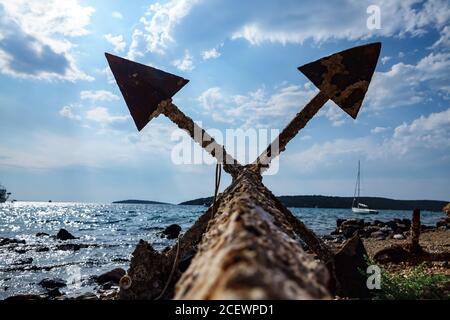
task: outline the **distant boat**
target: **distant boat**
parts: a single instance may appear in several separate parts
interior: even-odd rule
[[[360,197],[360,161],[358,161],[358,170],[356,183],[353,201],[352,204],[352,212],[358,214],[378,214],[378,210],[372,209],[369,208],[366,204],[360,203],[359,199]]]
[[[2,185],[0,183],[0,203],[3,203],[7,201],[11,193],[8,193],[6,188]]]

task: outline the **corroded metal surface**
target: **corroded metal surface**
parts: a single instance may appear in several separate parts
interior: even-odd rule
[[[355,119],[360,109],[377,63],[381,48],[381,43],[375,43],[352,48],[318,60],[297,68],[314,83],[321,90],[293,119],[283,130],[277,138],[272,143],[258,158],[254,163],[256,170],[263,170],[269,166],[272,159],[276,158],[279,154],[285,150],[288,143],[314,116],[327,101],[331,99],[347,113]]]
[[[328,288],[330,277],[325,265],[303,250],[295,228],[289,220],[284,207],[279,208],[280,204],[274,195],[262,184],[261,177],[247,167],[220,197],[215,215],[209,223],[209,227],[203,236],[196,255],[188,269],[177,283],[175,299],[319,299],[331,297]]]
[[[189,117],[180,111],[178,107],[169,100],[162,102],[163,107],[162,112],[165,115],[181,129],[186,130],[195,142],[196,142],[216,159],[218,163],[222,163],[224,170],[235,178],[242,169],[242,166],[232,156],[228,154],[224,147],[216,142],[214,138],[209,135],[205,130],[201,128]]]
[[[219,162],[224,164],[224,170],[235,178],[240,166],[238,162],[226,152],[225,148],[217,143],[214,139],[175,106],[171,101],[172,96],[190,81],[177,76],[152,67],[141,64],[119,57],[106,53],[106,57],[118,85],[129,109],[138,130],[141,131],[153,117],[157,117],[161,112],[175,123],[180,128],[187,131],[187,133]]]
[[[152,67],[141,64],[119,57],[107,53],[105,54],[113,74],[124,98],[138,130],[141,131],[148,123],[152,114],[157,108],[161,101],[170,98],[178,92],[178,91],[190,81],[177,76]]]
[[[129,271],[120,292],[121,299],[154,299],[164,293],[162,298],[191,299],[326,299],[337,293],[344,296],[349,290],[343,282],[347,279],[358,279],[359,271],[354,264],[356,248],[353,241],[345,244],[338,259],[320,238],[292,214],[262,183],[261,167],[268,166],[271,160],[284,150],[289,141],[299,132],[330,98],[353,117],[357,115],[377,62],[380,48],[378,43],[347,50],[299,68],[321,90],[288,125],[274,142],[275,149],[269,147],[252,165],[242,166],[225,152],[225,148],[219,144],[172,103],[170,98],[188,81],[183,79],[143,65],[132,66],[138,74],[119,68],[113,71],[139,129],[146,125],[149,119],[161,113],[167,116],[221,163],[225,163],[223,168],[234,177],[232,183],[217,199],[215,211],[210,207],[179,240],[177,245],[162,252],[155,251],[150,244],[141,241],[134,252]],[[140,83],[141,71],[153,74]],[[107,55],[112,65],[119,61]],[[169,276],[171,270],[176,270],[173,277]],[[304,251],[305,244],[311,252]],[[143,107],[145,112],[137,113]],[[159,82],[158,77],[166,82]],[[170,288],[166,293],[164,287]]]
[[[278,156],[281,152],[285,151],[286,147],[290,140],[294,138],[302,128],[304,128],[306,125],[329,99],[324,93],[320,92],[291,120],[291,121],[283,130],[279,135],[255,161],[255,170],[261,171],[269,166],[271,161]]]
[[[256,298],[307,299],[327,298],[331,296],[330,289],[333,281],[325,264],[332,259],[332,254],[322,240],[318,237],[299,220],[262,184],[261,177],[247,166],[224,192],[218,196],[216,215],[210,207],[181,238],[179,260],[183,261],[187,257],[196,256],[186,271],[179,266],[165,299],[173,297],[175,284],[177,283],[176,299]],[[136,247],[128,273],[132,280],[132,284],[129,288],[120,290],[120,298],[125,299],[153,299],[159,295],[175,260],[176,246],[167,251],[156,254],[150,244],[142,242]],[[302,243],[306,244],[320,260],[315,259],[313,255],[302,248]]]
[[[381,48],[381,43],[374,43],[356,47],[340,52],[297,68],[307,77],[325,94],[347,113],[355,119],[360,109],[376,66]]]
[[[419,252],[421,249],[420,242],[419,244],[421,229],[420,209],[414,209],[412,217],[411,230],[411,251],[415,252]]]

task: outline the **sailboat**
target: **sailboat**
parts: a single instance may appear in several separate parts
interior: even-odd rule
[[[360,194],[360,176],[361,178],[360,171],[360,161],[358,161],[358,171],[356,183],[355,188],[354,196],[352,204],[352,212],[358,214],[378,214],[378,211],[374,209],[370,209],[367,205],[359,202]]]

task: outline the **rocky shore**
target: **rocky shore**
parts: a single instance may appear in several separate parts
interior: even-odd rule
[[[341,249],[346,241],[357,235],[361,238],[368,255],[372,260],[380,251],[393,246],[407,245],[411,236],[411,219],[393,219],[389,221],[354,219],[337,219],[335,230],[328,235],[322,236],[326,243],[337,252]],[[43,291],[38,294],[22,294],[11,296],[7,300],[112,300],[118,298],[120,281],[127,272],[121,268],[116,268],[96,276],[90,276],[87,281],[93,290],[75,296],[64,293],[70,281],[58,278],[44,278],[35,284]],[[76,252],[82,249],[88,249],[96,246],[96,244],[75,242],[80,238],[61,228],[55,235],[40,232],[33,236],[40,238],[48,238],[57,241],[53,244],[46,246],[42,245],[28,244],[24,239],[8,238],[0,238],[0,249],[9,251],[21,255],[31,251],[38,253],[44,253],[54,250]],[[450,207],[447,215],[437,222],[435,226],[421,226],[421,233],[420,243],[424,250],[437,254],[450,255]],[[0,271],[4,272],[39,271],[45,272],[57,268],[70,266],[71,262],[62,263],[58,265],[44,266],[35,266],[31,257],[15,260],[8,268]],[[428,272],[450,275],[450,269],[448,261],[436,261],[427,261]],[[179,225],[174,224],[160,229],[159,236],[169,239],[176,239],[182,230]],[[385,265],[390,270],[397,272],[403,272],[411,268],[411,264],[400,262]],[[7,291],[7,287],[0,289]]]
[[[411,219],[395,219],[385,222],[377,220],[371,221],[366,221],[363,219],[336,219],[336,229],[329,235],[323,236],[323,239],[329,242],[341,243],[350,238],[356,234],[362,239],[381,240],[387,240],[392,239],[399,240],[403,240],[410,236],[411,224]],[[431,226],[421,225],[421,232],[432,231],[444,231],[450,229],[450,217],[447,216],[438,221],[435,226]]]
[[[337,252],[341,249],[346,241],[356,235],[362,239],[368,258],[378,263],[381,263],[386,270],[398,274],[407,274],[417,266],[422,264],[428,274],[440,274],[450,277],[450,210],[447,210],[447,216],[440,219],[435,226],[421,226],[420,239],[420,251],[412,256],[410,251],[411,241],[411,219],[395,219],[385,222],[375,220],[370,222],[363,219],[336,220],[336,229],[329,235],[323,236],[324,241]],[[390,255],[394,260],[383,261],[383,254]]]
[[[109,300],[116,299],[119,289],[119,281],[126,273],[125,269],[119,268],[114,269],[96,276],[91,276],[84,283],[94,287],[94,291],[89,291],[76,296],[68,296],[65,291],[69,284],[70,279],[66,280],[59,278],[44,278],[35,284],[44,292],[37,294],[19,294],[8,297],[6,300]],[[75,243],[71,241],[80,239],[65,229],[61,229],[54,235],[42,232],[36,233],[35,237],[56,240],[55,244],[46,246],[33,244],[27,244],[26,240],[13,238],[0,238],[0,249],[22,255],[32,252],[36,254],[54,251],[61,251],[76,252],[82,249],[87,249],[99,246],[96,244]],[[38,272],[47,272],[57,268],[68,267],[76,264],[69,262],[46,266],[38,266],[33,264],[34,259],[30,257],[16,260],[7,268],[0,269],[4,273],[29,271]],[[159,233],[161,238],[172,239],[176,239],[181,232],[181,228],[178,224],[173,224],[161,229]],[[0,289],[4,291],[8,291],[9,287],[5,286]]]

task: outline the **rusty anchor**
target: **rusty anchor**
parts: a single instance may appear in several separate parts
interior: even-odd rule
[[[138,129],[142,130],[149,121],[160,114],[164,114],[179,127],[188,131],[192,138],[224,165],[224,170],[233,176],[232,184],[218,196],[216,210],[209,208],[179,240],[177,245],[164,252],[158,252],[147,242],[141,241],[135,249],[127,276],[127,286],[120,289],[120,299],[153,299],[163,294],[163,298],[190,299],[326,299],[335,294],[343,296],[364,296],[365,280],[358,269],[361,261],[353,256],[353,252],[361,250],[360,240],[352,238],[337,255],[312,231],[291,213],[263,184],[261,173],[320,109],[330,99],[355,119],[359,112],[377,63],[381,47],[379,42],[345,50],[298,68],[321,90],[294,118],[267,149],[251,164],[243,166],[226,153],[225,148],[219,144],[172,103],[171,98],[189,81],[157,69],[108,54],[105,55]],[[195,136],[194,130],[199,130],[208,138],[202,141]],[[314,253],[319,260],[306,253],[304,243]],[[174,278],[168,276],[170,270],[179,264]],[[279,144],[280,148],[275,153],[271,154],[272,144]],[[171,289],[166,292],[162,289],[168,282]],[[356,287],[347,288],[349,283],[357,283]],[[189,261],[182,268],[180,261]]]

